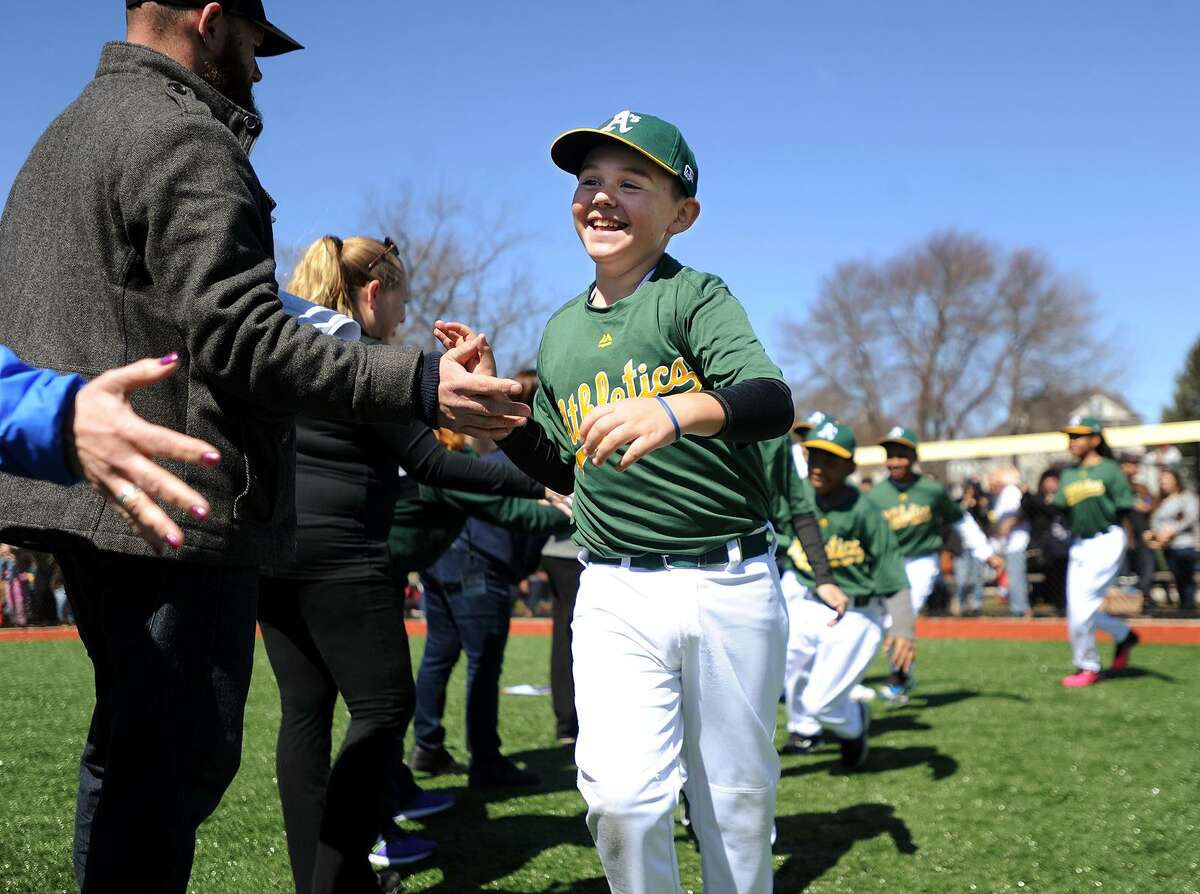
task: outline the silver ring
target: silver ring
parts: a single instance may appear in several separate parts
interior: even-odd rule
[[[123,508],[127,508],[129,501],[139,494],[143,492],[143,489],[135,484],[129,483],[115,496],[116,502]]]

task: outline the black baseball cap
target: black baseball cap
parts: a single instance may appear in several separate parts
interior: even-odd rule
[[[267,20],[262,0],[216,0],[226,13],[240,16],[254,22],[265,30],[264,42],[256,49],[255,55],[259,57],[275,56],[305,48],[301,44]],[[162,5],[181,8],[202,8],[215,0],[155,0]],[[127,9],[141,6],[147,0],[126,0]]]

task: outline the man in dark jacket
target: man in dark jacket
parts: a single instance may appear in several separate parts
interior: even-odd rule
[[[129,42],[106,45],[95,78],[43,134],[15,180],[0,225],[0,339],[31,364],[89,377],[138,357],[181,353],[180,374],[132,398],[142,418],[211,443],[224,460],[212,468],[169,463],[168,467],[210,500],[208,512],[171,512],[186,538],[166,561],[95,493],[0,475],[0,539],[56,552],[95,674],[97,701],[81,765],[74,852],[76,876],[84,892],[184,892],[189,878],[197,825],[214,810],[239,765],[243,711],[252,662],[258,566],[291,551],[294,525],[294,413],[364,421],[418,419],[472,433],[505,432],[529,411],[509,399],[520,386],[494,377],[490,351],[481,340],[438,358],[416,350],[343,343],[300,326],[281,311],[273,259],[272,202],[250,165],[249,154],[262,129],[250,92],[261,76],[255,58],[300,48],[267,20],[260,0],[128,2]],[[154,496],[134,489],[124,495],[127,510]]]

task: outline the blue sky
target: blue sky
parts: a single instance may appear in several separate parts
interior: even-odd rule
[[[288,243],[361,229],[371,199],[385,199],[401,184],[459,194],[481,221],[500,219],[528,236],[521,259],[548,300],[562,301],[587,284],[591,271],[569,225],[570,181],[549,162],[547,144],[559,132],[631,108],[666,116],[682,126],[700,161],[703,216],[672,249],[683,261],[721,274],[746,306],[768,346],[786,366],[798,348],[774,338],[781,318],[802,316],[824,275],[843,259],[884,257],[940,228],[962,227],[1004,246],[1031,245],[1045,250],[1059,269],[1082,278],[1099,296],[1101,334],[1117,334],[1126,376],[1105,384],[1128,396],[1138,411],[1157,419],[1200,320],[1200,122],[1200,4],[1088,2],[813,2],[536,4],[266,1],[273,20],[308,46],[305,52],[262,62],[266,78],[257,94],[268,124],[253,161],[278,203],[277,240]],[[91,76],[103,41],[123,35],[123,7],[114,0],[43,0],[7,8],[0,60],[6,123],[0,145],[0,184],[6,189],[38,134]]]

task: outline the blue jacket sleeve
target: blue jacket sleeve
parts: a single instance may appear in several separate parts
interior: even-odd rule
[[[75,395],[86,382],[81,375],[62,375],[51,370],[37,369],[26,365],[7,347],[0,345],[0,471],[10,474],[40,479],[62,484],[74,484],[78,479],[67,465],[63,435],[63,427],[70,414]]]

